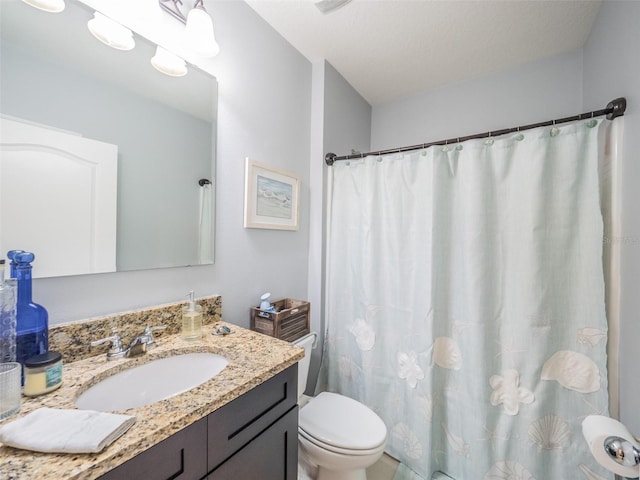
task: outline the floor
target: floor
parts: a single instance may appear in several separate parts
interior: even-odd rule
[[[367,469],[367,480],[392,480],[394,476],[398,463],[395,459],[391,457],[386,454],[384,454],[379,461]]]

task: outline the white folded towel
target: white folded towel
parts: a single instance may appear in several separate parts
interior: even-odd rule
[[[126,415],[84,410],[40,408],[19,419],[12,422],[0,428],[0,442],[8,446],[32,451],[52,453],[97,453],[109,445],[127,431],[135,422],[135,417]]]

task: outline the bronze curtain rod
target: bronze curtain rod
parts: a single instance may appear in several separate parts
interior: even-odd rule
[[[325,161],[327,165],[331,166],[337,161],[383,155],[423,149],[432,146],[454,144],[469,140],[502,135],[514,132],[522,131],[539,127],[559,124],[601,116],[605,114],[608,121],[625,114],[626,106],[626,99],[623,97],[610,101],[605,109],[584,113],[570,117],[505,129],[443,140],[415,145],[370,152],[349,154],[349,155],[338,156],[334,153],[327,153],[325,156]]]

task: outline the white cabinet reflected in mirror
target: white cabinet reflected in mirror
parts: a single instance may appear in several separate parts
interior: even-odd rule
[[[0,2],[0,114],[3,122],[0,131],[0,258],[11,248],[35,252],[34,278],[205,264],[213,263],[214,162],[217,95],[217,80],[191,64],[185,77],[170,77],[157,72],[150,63],[156,46],[135,34],[136,47],[129,51],[117,51],[93,39],[86,26],[94,13],[82,4],[69,1],[63,13],[48,14],[18,1]],[[74,139],[88,150],[73,150]]]

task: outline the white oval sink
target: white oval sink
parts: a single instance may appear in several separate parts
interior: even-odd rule
[[[119,411],[144,406],[185,392],[207,381],[223,370],[228,363],[227,359],[219,355],[208,353],[190,353],[154,360],[150,362],[118,373],[108,377],[87,390],[76,399],[75,404],[80,409],[103,411]]]

